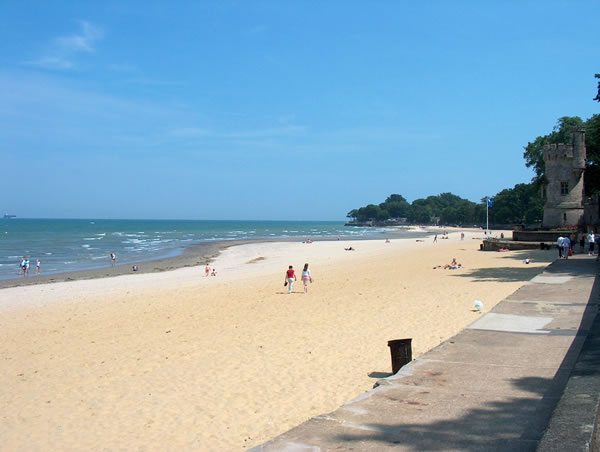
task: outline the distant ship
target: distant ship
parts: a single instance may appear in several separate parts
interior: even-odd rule
[[[5,219],[16,218],[16,215],[10,214],[6,214],[5,212],[4,217]]]

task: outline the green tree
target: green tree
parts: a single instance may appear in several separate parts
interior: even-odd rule
[[[573,127],[581,127],[585,124],[579,116],[571,117],[565,116],[560,118],[550,134],[543,136],[538,136],[533,142],[529,142],[524,148],[525,150],[523,155],[525,159],[527,167],[532,167],[536,174],[534,178],[535,183],[543,180],[545,167],[543,159],[543,148],[545,144],[571,143],[571,131]]]
[[[596,114],[587,120],[585,124],[586,132],[586,142],[587,164],[584,177],[585,189],[587,195],[597,194],[600,193],[600,115]]]
[[[511,189],[505,189],[496,194],[493,198],[494,202],[493,206],[490,210],[490,221],[497,224],[512,224],[525,223],[529,224],[541,222],[543,215],[543,205],[538,184],[533,183],[528,184],[517,184]]]
[[[378,205],[370,204],[368,206],[362,207],[358,209],[358,217],[359,221],[364,221],[373,220],[377,219],[380,213],[381,209]]]
[[[396,194],[392,194],[386,198],[385,203],[390,203],[394,202],[407,203],[407,201],[402,195]]]
[[[426,199],[417,199],[413,201],[411,206],[409,220],[413,223],[429,224],[431,221],[431,217],[433,216],[431,208]]]
[[[358,211],[357,209],[353,209],[347,213],[346,217],[351,219],[352,220],[356,220],[358,216]]]
[[[380,208],[379,212],[377,213],[376,220],[379,221],[384,221],[390,218],[390,215],[388,211]]]
[[[441,211],[440,216],[440,222],[443,224],[454,224],[459,223],[458,218],[458,214],[457,209],[456,209],[452,207],[446,207]]]

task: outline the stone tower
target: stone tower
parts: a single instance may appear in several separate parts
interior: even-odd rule
[[[545,175],[546,181],[543,187],[545,203],[542,227],[548,229],[577,225],[582,222],[584,211],[583,201],[584,195],[584,182],[583,174],[585,167],[586,154],[585,141],[585,128],[573,128],[572,133],[572,144],[555,144],[545,145],[543,149],[543,156],[545,164]]]

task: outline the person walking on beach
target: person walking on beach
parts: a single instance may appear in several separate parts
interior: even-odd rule
[[[304,287],[304,292],[307,293],[308,291],[308,282],[312,283],[312,279],[310,270],[309,269],[309,264],[305,263],[302,273],[302,279]]]
[[[207,264],[205,268],[205,275],[207,278],[210,274],[211,267]]]
[[[111,252],[110,255],[111,261],[111,265],[114,266],[115,266],[116,260],[116,256],[114,252]]]
[[[40,274],[40,263],[39,259],[36,259],[36,274]]]
[[[23,257],[20,262],[19,265],[19,276],[23,273],[24,275],[25,265],[25,258]]]
[[[30,268],[30,262],[29,258],[26,258],[24,262],[24,277],[28,276],[29,266]]]
[[[293,284],[296,280],[296,277],[295,272],[292,265],[290,265],[285,275],[285,281],[284,285],[288,285],[288,294],[292,293]]]
[[[433,241],[433,243],[436,243],[437,241],[437,234],[435,234]]]

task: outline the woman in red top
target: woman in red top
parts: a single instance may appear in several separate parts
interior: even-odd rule
[[[292,265],[290,265],[287,271],[285,276],[286,280],[286,284],[289,285],[288,292],[288,294],[291,294],[292,292],[293,283],[296,281],[296,277],[295,272]]]

